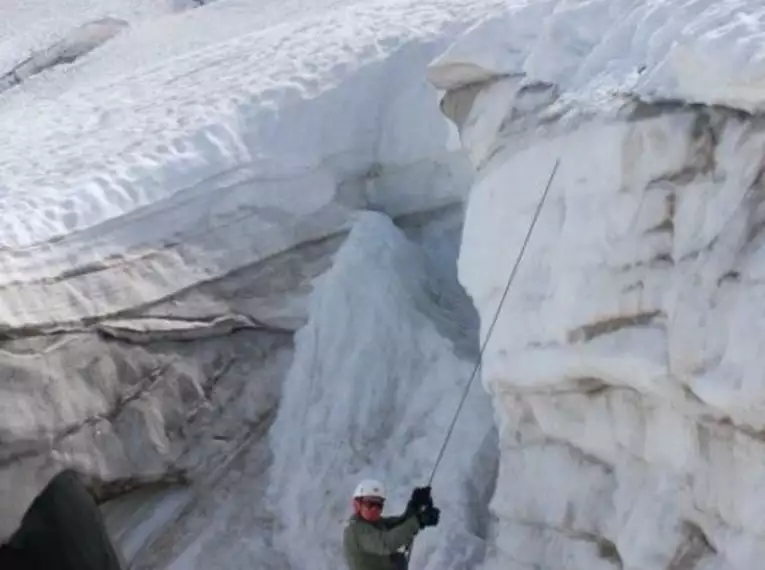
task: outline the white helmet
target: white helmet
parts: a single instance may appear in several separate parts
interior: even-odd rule
[[[367,479],[360,482],[354,491],[353,498],[374,497],[385,498],[385,489],[383,484],[376,480]]]

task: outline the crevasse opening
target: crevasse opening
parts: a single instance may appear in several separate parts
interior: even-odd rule
[[[98,500],[125,561],[135,568],[341,568],[340,537],[351,490],[360,477],[382,477],[391,489],[390,511],[402,509],[410,489],[427,478],[555,158],[562,162],[549,197],[435,481],[434,496],[444,513],[441,525],[417,538],[413,568],[546,568],[748,570],[762,558],[763,417],[761,369],[762,133],[762,8],[749,2],[495,1],[490,0],[259,2],[220,0],[189,10],[190,2],[72,0],[54,23],[34,1],[9,9],[0,17],[0,70],[9,70],[32,53],[23,80],[0,93],[0,241],[3,269],[0,273],[0,440],[0,538],[11,536],[30,501],[61,468],[73,468]],[[75,58],[40,51],[66,31],[109,16],[129,23],[106,42],[86,42]]]

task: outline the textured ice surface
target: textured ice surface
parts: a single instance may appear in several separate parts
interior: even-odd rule
[[[430,78],[449,90],[441,106],[459,127],[462,140],[479,172],[469,200],[459,263],[460,280],[477,305],[484,335],[556,158],[562,160],[546,204],[487,351],[483,372],[484,385],[493,394],[500,425],[500,471],[491,509],[497,520],[487,567],[678,569],[746,569],[761,557],[765,397],[762,354],[763,166],[765,135],[760,120],[736,111],[760,109],[762,6],[749,2],[561,2],[533,3],[486,20],[455,43],[430,69]]]

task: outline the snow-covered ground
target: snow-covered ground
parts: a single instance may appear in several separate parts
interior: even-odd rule
[[[249,7],[254,30],[226,40],[144,64],[139,56],[124,55],[136,41],[140,52],[169,40],[156,29],[138,39],[124,31],[70,69],[53,71],[73,76],[54,84],[38,75],[0,97],[0,119],[2,164],[0,242],[5,248],[0,315],[15,326],[39,326],[107,315],[151,302],[275,254],[300,242],[323,237],[348,227],[349,213],[358,208],[381,209],[394,216],[450,204],[463,197],[471,174],[437,108],[435,90],[427,84],[422,69],[477,12],[480,3],[473,0],[455,4],[375,3],[310,10],[302,17],[257,29],[259,8]],[[189,26],[186,35],[200,34],[200,23],[191,16],[224,6],[215,4],[176,15],[175,27]],[[229,19],[239,19],[242,6],[233,3]],[[111,73],[99,73],[107,58]],[[65,287],[57,276],[68,274]]]
[[[0,9],[0,76],[37,51],[70,38],[78,26],[106,17],[126,21],[125,28],[73,62],[23,76],[0,95],[0,320],[4,328],[0,422],[0,536],[8,536],[34,494],[59,465],[74,465],[93,479],[115,537],[132,568],[339,568],[340,532],[354,481],[369,474],[385,479],[392,491],[391,508],[402,507],[409,489],[427,478],[553,163],[561,160],[551,193],[487,351],[480,384],[476,381],[434,485],[444,522],[418,539],[413,568],[555,568],[747,570],[762,560],[763,423],[760,278],[764,137],[757,113],[763,106],[765,8],[753,1],[567,0],[336,0],[272,2],[79,2],[26,2]],[[468,198],[463,232],[461,202]]]

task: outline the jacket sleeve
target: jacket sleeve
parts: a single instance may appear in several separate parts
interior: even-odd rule
[[[371,525],[365,524],[356,524],[354,530],[355,538],[360,549],[371,554],[382,555],[386,555],[391,554],[401,547],[409,543],[418,532],[420,528],[419,522],[416,517],[412,516],[394,528],[389,529],[377,528]]]
[[[385,528],[391,529],[401,524],[409,517],[405,514],[401,514],[403,515],[386,517],[381,517],[380,521]]]

